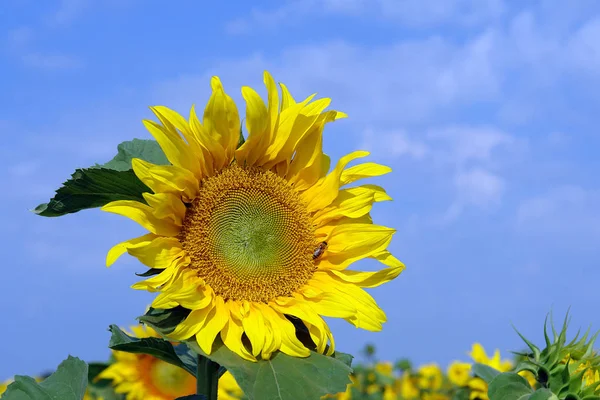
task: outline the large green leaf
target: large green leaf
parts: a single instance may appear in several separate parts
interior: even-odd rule
[[[116,156],[109,162],[99,165],[94,166],[93,168],[102,168],[111,169],[119,171],[124,171],[132,169],[132,165],[131,162],[133,158],[140,158],[151,163],[158,165],[168,165],[169,162],[161,148],[155,140],[150,140],[134,139],[130,141],[123,142],[117,146],[118,152]]]
[[[133,200],[145,203],[142,193],[152,191],[138,179],[132,170],[120,171],[102,168],[91,168],[89,169],[77,169],[70,179],[64,183],[62,187],[57,190],[55,196],[47,203],[41,204],[33,210],[36,214],[47,217],[55,217],[91,208],[100,207],[113,201],[120,200]]]
[[[38,383],[32,378],[28,376],[15,376],[15,381],[9,385],[1,400],[81,400],[85,392],[88,381],[88,368],[87,364],[78,358],[69,356],[66,360],[61,363],[53,374],[40,383]]]
[[[210,355],[205,354],[194,341],[187,342],[190,347],[199,354],[207,357],[225,367],[233,376],[249,400],[294,400],[299,398],[308,399],[318,399],[323,395],[345,391],[347,384],[351,383],[349,376],[352,369],[342,361],[335,358],[312,352],[309,357],[303,358],[292,357],[277,351],[270,360],[260,360],[256,362],[247,361],[238,356],[217,340]]]
[[[512,372],[506,372],[498,375],[489,383],[488,394],[490,400],[526,400],[533,392],[533,390],[525,379],[516,373]]]
[[[129,336],[115,325],[111,325],[109,329],[112,334],[109,344],[110,349],[132,353],[147,354],[184,369],[192,375],[196,377],[197,365],[197,359],[189,354],[189,350],[186,345],[181,344],[175,346],[166,340],[152,337],[148,338],[137,338]]]
[[[135,174],[132,169],[131,162],[132,158],[140,158],[154,164],[163,165],[169,164],[162,150],[154,140],[145,140],[136,139],[118,144],[118,154],[110,161],[101,165],[97,164],[91,168],[77,169],[72,175],[71,179],[67,180],[56,192],[55,196],[47,203],[40,204],[33,211],[40,216],[55,217],[91,208],[100,207],[112,201],[119,200],[133,200],[145,203],[142,193],[151,191]]]
[[[484,380],[488,384],[497,376],[501,373],[501,372],[485,364],[475,363],[472,368],[474,374]]]

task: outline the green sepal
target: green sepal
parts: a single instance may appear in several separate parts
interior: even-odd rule
[[[54,400],[58,399],[63,400],[82,400],[88,383],[88,367],[86,363],[78,358],[70,356],[64,360],[50,376],[40,383],[36,382],[32,377],[16,375],[13,381],[2,396],[2,400]]]
[[[191,310],[179,306],[169,309],[159,309],[150,307],[144,315],[137,318],[141,323],[147,324],[161,335],[165,336],[172,332],[175,328],[180,323],[190,314]]]
[[[147,354],[155,357],[161,360],[177,366],[183,369],[192,375],[196,377],[197,367],[197,359],[190,354],[188,348],[184,345],[174,345],[168,341],[160,338],[151,337],[147,338],[136,338],[128,335],[115,325],[111,325],[109,329],[112,333],[109,345],[109,349],[139,354]]]
[[[244,139],[242,124],[240,126],[240,131],[239,138],[237,146],[237,148],[241,147],[245,142],[245,137]]]
[[[157,275],[164,271],[164,269],[155,268],[151,268],[146,271],[147,272],[141,273],[136,273],[134,274],[140,277],[147,277]]]
[[[324,395],[342,392],[346,391],[346,386],[351,383],[348,375],[353,371],[345,362],[338,359],[311,351],[307,358],[292,357],[276,351],[269,360],[259,360],[255,362],[245,360],[230,350],[217,338],[214,342],[210,356],[203,352],[195,340],[186,342],[190,348],[197,353],[212,360],[225,368],[231,373],[242,390],[249,400],[294,400],[298,398],[298,394],[302,393],[303,398],[312,399],[317,399]],[[341,359],[348,360],[347,356],[338,355]]]

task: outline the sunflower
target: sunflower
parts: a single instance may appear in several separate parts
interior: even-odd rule
[[[161,123],[144,120],[146,127],[160,145],[171,165],[156,165],[140,159],[132,159],[134,174],[154,192],[144,194],[145,203],[134,201],[114,201],[104,206],[102,210],[131,218],[149,231],[146,235],[117,244],[107,255],[108,267],[126,251],[158,274],[135,284],[133,288],[159,293],[151,305],[158,309],[185,308],[190,312],[168,336],[174,340],[195,339],[202,350],[209,355],[218,335],[229,349],[248,360],[267,359],[277,350],[292,356],[305,357],[311,353],[295,333],[298,326],[308,333],[319,353],[333,354],[333,336],[322,316],[343,318],[357,327],[378,332],[387,318],[373,298],[362,289],[375,287],[396,277],[405,266],[386,250],[396,230],[373,223],[369,214],[374,202],[392,200],[381,187],[373,185],[346,187],[362,178],[379,176],[392,171],[388,167],[369,162],[345,168],[351,161],[369,155],[363,150],[343,156],[329,173],[330,158],[322,152],[322,134],[325,124],[346,116],[338,111],[324,111],[331,101],[326,98],[313,101],[314,95],[298,103],[281,83],[281,98],[272,76],[265,71],[264,80],[268,94],[268,104],[250,87],[241,88],[246,104],[245,124],[248,134],[246,141],[241,140],[241,122],[235,103],[225,92],[218,76],[211,79],[212,94],[204,111],[202,124],[192,106],[189,119],[163,106],[150,107]],[[366,258],[378,260],[387,267],[373,272],[362,272],[346,269],[354,262]]]
[[[0,382],[0,395],[1,395],[6,391],[9,384],[12,383],[12,380],[7,380],[3,382]]]
[[[118,351],[113,351],[115,361],[99,374],[96,379],[105,379],[112,380],[115,392],[124,394],[126,400],[170,400],[196,393],[196,378],[181,368],[146,354],[137,354]],[[219,399],[230,400],[241,398],[242,392],[231,374],[227,371],[219,380],[219,386],[218,393]],[[152,328],[145,326],[135,326],[130,328],[133,336],[139,338],[160,337]]]

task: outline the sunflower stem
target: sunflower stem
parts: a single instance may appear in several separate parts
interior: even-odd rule
[[[197,380],[197,393],[205,396],[207,400],[217,400],[219,373],[219,364],[206,357],[199,355],[198,357]]]

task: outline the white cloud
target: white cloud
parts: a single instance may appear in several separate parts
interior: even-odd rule
[[[372,152],[376,152],[378,155],[385,156],[399,157],[408,156],[415,159],[422,159],[428,154],[429,148],[424,142],[413,139],[404,131],[386,132],[379,132],[370,128],[363,133],[363,141],[360,145],[359,148]]]
[[[456,174],[454,182],[462,202],[484,208],[498,203],[505,189],[505,184],[502,178],[482,168],[475,168],[468,171],[463,171]]]
[[[597,241],[600,237],[600,191],[585,189],[579,186],[561,186],[551,190],[545,194],[536,196],[523,201],[517,210],[517,228],[521,233],[548,236],[561,236],[567,239],[575,239],[575,236],[586,241]]]
[[[362,18],[369,17],[379,20],[387,20],[407,26],[420,28],[443,25],[464,26],[473,26],[496,20],[504,14],[506,7],[503,0],[430,0],[426,2],[419,0],[295,0],[285,2],[277,8],[266,10],[252,9],[249,16],[231,21],[226,25],[226,31],[231,34],[244,34],[253,32],[257,30],[274,29],[283,25],[300,24],[308,18],[312,18],[335,14]]]
[[[51,25],[65,25],[70,23],[80,16],[92,3],[92,0],[60,0],[59,6],[57,10],[48,16],[47,22]]]

